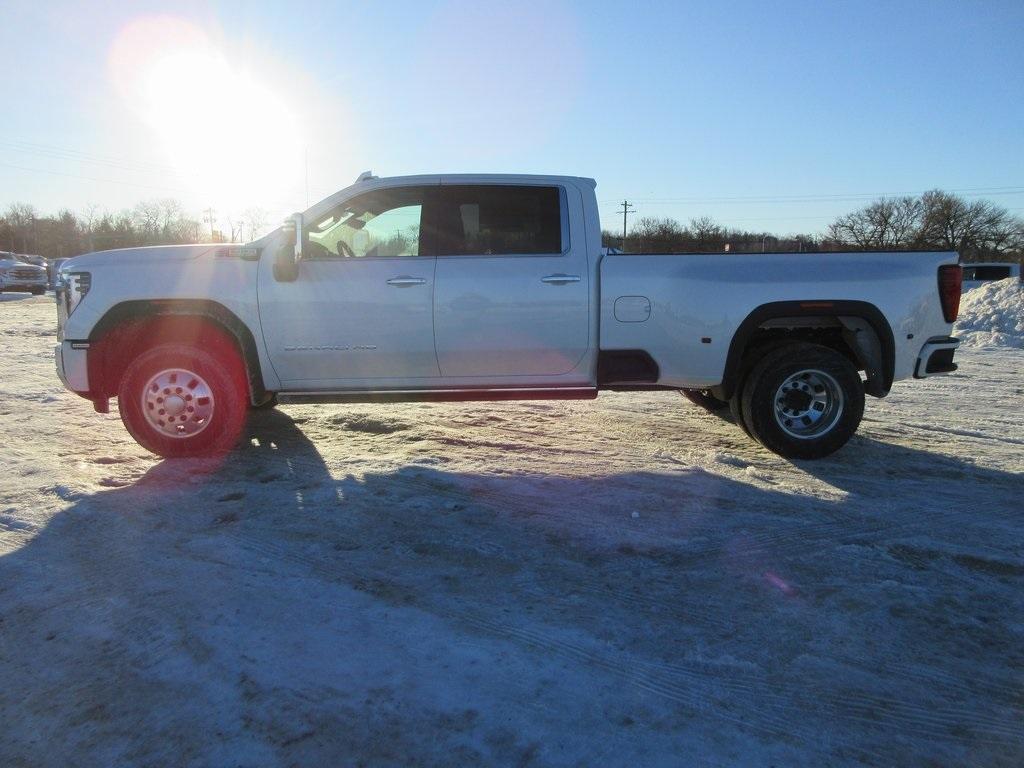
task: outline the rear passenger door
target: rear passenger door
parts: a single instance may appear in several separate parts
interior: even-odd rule
[[[565,375],[573,371],[586,355],[589,339],[589,274],[581,214],[572,217],[570,203],[582,211],[577,189],[553,185],[441,184],[434,210],[437,246],[434,299],[434,329],[438,363],[442,377],[476,377],[496,379],[520,376],[544,377]]]

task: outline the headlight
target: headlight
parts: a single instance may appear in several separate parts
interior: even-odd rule
[[[63,303],[67,315],[69,316],[87,294],[91,286],[91,274],[87,272],[66,272],[62,269],[57,286],[57,300]]]

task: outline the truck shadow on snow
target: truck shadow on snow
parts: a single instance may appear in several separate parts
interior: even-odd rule
[[[0,762],[139,764],[654,764],[694,751],[727,760],[738,744],[789,765],[891,761],[893,733],[900,733],[899,762],[1015,764],[1024,752],[1019,648],[1024,571],[1016,550],[1024,526],[1009,503],[1020,477],[858,437],[837,458],[801,467],[836,490],[834,501],[753,485],[692,468],[577,477],[454,472],[426,463],[335,477],[314,445],[285,413],[255,414],[246,445],[222,462],[162,462],[131,485],[79,498],[24,546],[0,558],[0,672],[5,727],[0,739]],[[408,440],[398,431],[374,439]]]

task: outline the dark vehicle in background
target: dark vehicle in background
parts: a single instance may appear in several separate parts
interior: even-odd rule
[[[23,259],[21,255],[5,252],[0,252],[0,292],[27,292],[37,296],[46,292],[49,280],[46,268],[29,263]]]
[[[997,281],[1015,277],[1020,281],[1024,281],[1021,264],[1010,262],[980,262],[978,263],[963,263],[963,290],[977,287],[988,282]]]

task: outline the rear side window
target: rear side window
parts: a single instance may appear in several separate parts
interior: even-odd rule
[[[561,197],[559,187],[482,185],[441,186],[437,214],[437,252],[439,256],[460,255],[559,254],[563,251]]]

